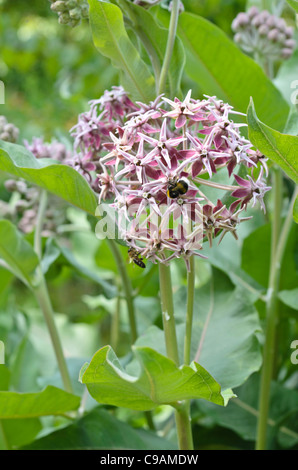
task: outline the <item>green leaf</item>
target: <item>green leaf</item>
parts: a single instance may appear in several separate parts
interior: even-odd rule
[[[287,0],[288,4],[296,11],[297,14],[298,12],[298,1],[296,0]]]
[[[290,290],[284,290],[280,292],[279,292],[278,296],[282,302],[286,304],[288,306],[294,309],[294,310],[298,310],[298,288]]]
[[[156,76],[159,78],[160,71],[163,63],[167,44],[168,34],[168,29],[162,27],[158,24],[153,16],[149,11],[138,5],[125,1],[119,1],[118,2],[129,15],[133,23],[133,29],[139,36],[151,60]],[[182,75],[185,62],[185,55],[183,45],[180,39],[177,36],[175,41],[168,75],[169,91],[171,97],[177,96],[179,92]]]
[[[236,390],[237,398],[229,403],[228,407],[224,409],[214,406],[213,404],[201,401],[196,403],[201,413],[208,417],[213,423],[232,430],[246,440],[254,441],[256,436],[259,401],[259,374],[254,374],[246,383]],[[268,442],[277,437],[281,445],[286,448],[290,447],[298,443],[298,434],[297,417],[298,413],[297,406],[298,394],[296,390],[291,390],[280,384],[273,381],[271,387],[270,406],[268,424]],[[288,425],[286,418],[292,416],[295,420]]]
[[[100,403],[107,404],[138,410],[150,410],[162,404],[176,404],[177,401],[194,398],[202,398],[224,406],[225,400],[234,395],[230,390],[225,398],[221,393],[220,386],[206,370],[198,364],[194,363],[189,366],[182,366],[178,368],[173,361],[160,354],[151,348],[134,346],[133,351],[140,369],[138,376],[129,374],[123,368],[111,347],[107,346],[98,351],[93,357],[90,363],[83,366],[80,376],[80,381],[86,385],[91,396]]]
[[[24,419],[8,419],[1,421],[0,426],[2,426],[2,436],[0,435],[0,450],[7,448],[7,444],[11,450],[12,449],[28,444],[33,441],[36,436],[42,429],[42,425],[39,418],[28,418]],[[1,437],[5,437],[5,441],[1,442]]]
[[[228,278],[221,271],[213,270],[213,278],[206,284],[195,292],[191,352],[191,359],[201,364],[221,386],[222,390],[234,388],[240,385],[254,372],[260,369],[262,361],[260,346],[257,335],[261,330],[258,314],[248,293],[239,287],[235,289]],[[177,335],[180,357],[183,357],[185,329],[185,308],[187,297],[186,288],[180,288],[174,298],[175,312],[175,317],[177,321]],[[163,331],[152,325],[136,342],[137,346],[147,346],[155,349],[161,354],[165,354],[165,345]]]
[[[36,159],[25,147],[1,141],[0,142],[0,169],[17,177],[22,178],[45,189],[90,214],[94,216],[97,206],[97,198],[85,179],[74,169],[65,165],[53,163],[51,160],[46,160]]]
[[[126,91],[130,93],[133,99],[137,99],[146,102],[154,99],[155,91],[155,81],[148,67],[141,58],[137,50],[129,38],[125,29],[122,12],[118,6],[106,2],[95,0],[89,0],[90,9],[89,14],[94,43],[99,52],[112,61],[113,65],[121,70],[122,74],[122,83]]]
[[[80,398],[53,386],[47,386],[43,391],[35,393],[22,393],[7,391],[0,391],[0,419],[8,419],[31,418],[50,415],[62,415],[65,413],[78,408],[80,404]]]
[[[212,23],[198,16],[188,13],[182,13],[179,18],[178,33],[184,45],[187,54],[185,71],[201,88],[203,93],[216,96],[232,105],[238,111],[246,113],[251,95],[253,96],[261,118],[278,129],[283,130],[288,116],[289,106],[280,93],[266,76],[262,69],[250,58],[242,53],[234,43],[227,37],[225,33]]]
[[[134,429],[126,423],[120,421],[103,409],[96,408],[85,416],[70,425],[37,440],[24,449],[29,450],[102,450],[106,449],[119,451],[120,449],[135,450],[173,450],[177,448],[165,439],[157,436],[151,432],[140,429]]]
[[[281,133],[269,127],[260,121],[256,113],[252,98],[247,113],[247,120],[249,128],[249,139],[255,146],[258,149],[266,156],[280,166],[283,171],[297,184],[298,182],[298,137]]]
[[[31,245],[26,241],[22,235],[11,222],[4,220],[0,220],[0,256],[6,264],[8,269],[17,277],[28,286],[32,286],[36,280],[34,273],[39,263],[39,260]]]

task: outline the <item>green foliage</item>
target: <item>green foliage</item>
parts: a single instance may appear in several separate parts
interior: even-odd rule
[[[279,165],[292,180],[297,184],[298,182],[298,137],[289,135],[283,134],[273,129],[261,122],[256,113],[253,100],[251,100],[247,113],[247,120],[249,128],[249,137],[252,143],[265,155]]]
[[[120,8],[115,5],[105,2],[99,2],[96,0],[89,0],[90,8],[90,21],[95,45],[102,54],[112,60],[114,66],[120,69],[122,73],[122,83],[124,87],[131,95],[134,100],[140,100],[147,102],[153,99],[155,94],[154,82],[154,78],[151,74],[149,69],[140,56],[126,32],[123,20],[123,16]]]
[[[49,435],[36,440],[35,442],[25,447],[26,450],[90,450],[91,447],[94,450],[117,450],[121,449],[134,450],[150,450],[154,449],[161,450],[174,450],[176,447],[165,439],[161,438],[150,432],[140,429],[133,429],[129,425],[118,420],[102,408],[98,407],[65,428],[54,432]]]
[[[289,107],[279,92],[265,75],[261,68],[251,59],[243,54],[233,42],[217,27],[205,19],[189,13],[184,13],[180,15],[178,33],[184,45],[186,53],[186,72],[192,80],[196,82],[204,93],[210,95],[215,95],[222,100],[231,104],[238,111],[246,113],[251,95],[253,96],[261,118],[278,129],[283,130],[288,116]]]
[[[298,12],[298,1],[296,0],[287,0],[288,4],[296,11],[297,14]]]
[[[222,393],[219,385],[203,367],[194,362],[189,366],[182,366],[178,368],[171,360],[152,349],[138,346],[133,348],[134,354],[139,363],[140,369],[138,376],[128,374],[123,368],[111,347],[107,346],[96,353],[89,364],[85,364],[81,370],[80,379],[82,383],[86,384],[90,394],[100,403],[125,407],[137,410],[150,410],[162,404],[177,406],[179,401],[194,398],[203,398],[219,405],[224,405],[233,395],[232,390],[227,390]]]
[[[77,171],[68,166],[55,163],[50,160],[38,160],[28,151],[24,147],[14,144],[7,143],[1,141],[0,159],[0,169],[17,177],[22,178],[47,190],[60,197],[71,204],[94,216],[97,205],[97,200],[95,195],[86,181]]]
[[[38,257],[31,246],[22,236],[17,230],[13,224],[6,220],[0,220],[0,256],[4,261],[11,272],[26,284],[31,287],[36,283],[35,270],[39,263]]]

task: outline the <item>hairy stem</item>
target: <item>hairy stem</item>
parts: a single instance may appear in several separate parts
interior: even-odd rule
[[[133,293],[130,279],[128,275],[124,261],[121,253],[115,241],[111,239],[107,239],[110,248],[117,266],[119,274],[121,278],[123,290],[125,295],[127,306],[129,318],[131,336],[131,340],[132,344],[135,342],[138,336],[135,316],[135,312],[133,298]]]
[[[39,304],[45,320],[50,336],[56,357],[58,366],[64,386],[65,390],[73,394],[73,391],[69,373],[65,359],[59,335],[54,318],[54,313],[47,286],[41,267],[39,265],[38,272],[40,281],[37,286],[32,287],[33,295],[34,293],[36,299]],[[36,226],[34,237],[34,249],[41,261],[42,255],[42,230],[47,203],[47,191],[42,190],[40,198],[39,210],[37,215]]]
[[[271,259],[269,281],[266,310],[266,319],[265,342],[263,356],[263,364],[261,378],[261,385],[259,399],[259,415],[257,433],[256,450],[262,450],[266,449],[267,424],[268,420],[270,399],[270,387],[272,378],[274,363],[274,351],[278,313],[277,306],[281,264],[292,224],[292,217],[293,206],[298,193],[297,187],[291,201],[288,213],[283,225],[278,241],[275,241],[276,245],[274,248],[272,241],[271,254]],[[277,224],[279,224],[279,213],[273,215],[273,240],[275,239],[277,231]],[[280,191],[278,180],[276,180],[275,190],[276,196]]]
[[[159,266],[160,282],[160,291],[163,323],[167,353],[168,357],[174,361],[177,366],[179,366],[179,358],[178,347],[175,324],[171,277],[170,268],[160,262]],[[190,417],[190,410],[189,401],[182,401],[175,409],[175,416],[179,447],[180,450],[193,450],[193,445]]]
[[[166,50],[162,67],[160,75],[159,86],[159,94],[165,92],[167,77],[171,61],[176,35],[178,22],[179,12],[179,0],[173,0],[171,16],[170,21],[168,38],[167,43]]]
[[[190,268],[189,272],[187,274],[187,304],[186,321],[186,325],[184,345],[184,364],[189,365],[191,358],[191,347],[192,327],[193,319],[194,301],[195,279],[195,261],[194,256],[191,256],[189,260]]]

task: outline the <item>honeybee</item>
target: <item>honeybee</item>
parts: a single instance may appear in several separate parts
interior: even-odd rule
[[[143,258],[139,257],[140,255],[140,253],[135,249],[131,247],[128,251],[128,254],[131,260],[132,261],[138,266],[143,269],[147,267],[146,266],[144,262],[143,263]]]
[[[188,184],[186,179],[182,178],[180,180],[176,181],[177,180],[169,181],[168,186],[167,192],[167,196],[173,199],[177,198],[181,195],[185,194],[188,190]]]

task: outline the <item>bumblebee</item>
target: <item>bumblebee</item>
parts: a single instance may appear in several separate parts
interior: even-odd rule
[[[135,264],[141,268],[146,268],[146,266],[144,262],[143,263],[143,258],[139,257],[140,253],[135,249],[131,247],[128,251],[128,254],[130,258]]]
[[[186,179],[181,178],[183,179],[181,179],[177,181],[173,180],[174,181],[169,181],[168,186],[167,192],[167,196],[173,199],[177,198],[181,195],[185,194],[188,190],[188,184],[186,180]]]

